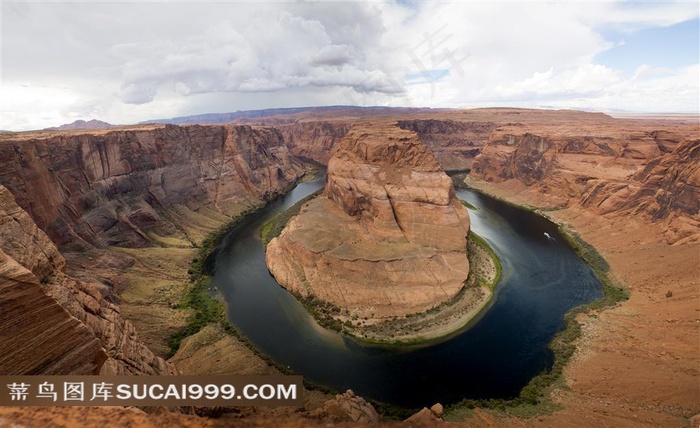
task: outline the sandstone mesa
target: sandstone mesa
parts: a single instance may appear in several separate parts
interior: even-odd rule
[[[327,182],[322,196],[307,203],[280,235],[268,244],[266,257],[271,273],[284,287],[305,297],[312,296],[363,318],[387,318],[422,312],[454,298],[462,288],[468,275],[467,243],[469,220],[467,210],[456,197],[452,183],[431,153],[414,133],[389,126],[354,126],[336,149],[328,164]]]

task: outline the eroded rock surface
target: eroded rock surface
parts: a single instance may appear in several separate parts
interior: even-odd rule
[[[249,208],[277,195],[304,173],[304,168],[291,157],[279,131],[270,128],[228,126],[152,126],[99,131],[49,131],[8,135],[0,139],[0,250],[0,373],[35,374],[176,374],[175,367],[156,356],[138,338],[135,327],[123,316],[113,297],[115,282],[107,277],[121,279],[125,264],[120,259],[134,260],[121,253],[108,254],[107,246],[195,245],[207,233]]]
[[[462,121],[431,119],[402,120],[398,122],[399,127],[416,132],[421,139],[432,151],[445,171],[467,171],[471,169],[473,160],[481,151],[488,141],[493,130],[497,128],[498,124],[488,121]]]
[[[93,285],[72,278],[64,274],[65,261],[48,237],[36,226],[27,213],[18,206],[8,190],[0,185],[0,374],[177,374],[175,367],[157,357],[138,340],[133,326],[121,317],[118,308],[105,300]]]
[[[690,125],[679,126],[677,131],[656,131],[654,122],[628,122],[606,118],[589,123],[564,121],[560,124],[524,125],[505,125],[493,131],[488,143],[474,160],[471,176],[493,183],[523,183],[529,191],[544,196],[545,205],[561,207],[576,206],[598,214],[615,216],[642,215],[649,217],[652,222],[664,222],[668,229],[666,233],[669,243],[698,240],[700,179],[697,160],[700,155],[700,141]]]
[[[189,228],[193,217],[211,217],[239,210],[241,205],[255,205],[278,194],[303,174],[303,167],[291,157],[280,132],[274,129],[245,126],[169,126],[94,132],[88,133],[42,133],[26,136],[22,134],[12,135],[0,140],[0,183],[13,193],[19,206],[26,210],[38,226],[61,248],[82,249],[108,245],[131,246],[148,246],[153,244],[153,231],[164,237]],[[189,237],[194,244],[197,237]]]
[[[298,216],[292,219],[280,236],[272,240],[267,249],[267,261],[270,271],[284,287],[305,297],[312,296],[362,317],[385,318],[424,311],[451,299],[460,291],[469,273],[466,245],[469,228],[468,212],[455,196],[451,180],[445,175],[437,161],[415,134],[386,124],[374,124],[354,127],[338,147],[329,163],[327,183],[323,195],[305,205]]]
[[[356,395],[352,390],[347,390],[345,393],[336,395],[334,399],[327,401],[323,406],[323,411],[331,420],[340,422],[345,421],[350,421],[358,423],[371,424],[377,424],[381,418],[372,405],[366,401],[361,397]]]
[[[343,139],[351,127],[350,123],[339,121],[310,121],[291,124],[280,125],[276,126],[281,132],[284,137],[285,143],[293,154],[307,158],[323,164],[327,164],[330,158],[336,144]]]

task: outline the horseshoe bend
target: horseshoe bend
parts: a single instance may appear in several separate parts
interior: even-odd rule
[[[700,410],[698,406],[698,276],[700,143],[697,119],[615,118],[599,113],[514,109],[391,111],[382,121],[361,108],[300,112],[230,124],[122,126],[108,129],[2,133],[0,141],[0,374],[187,374],[279,374],[280,370],[249,349],[241,339],[227,332],[216,317],[189,331],[187,321],[205,313],[185,303],[198,284],[187,271],[201,266],[205,236],[284,193],[303,176],[310,159],[327,167],[327,182],[322,194],[305,204],[267,248],[268,266],[279,282],[301,298],[312,296],[340,309],[339,323],[351,334],[378,340],[411,340],[396,323],[473,292],[463,307],[477,307],[485,297],[468,280],[480,268],[479,249],[469,244],[479,216],[463,209],[444,170],[451,170],[454,180],[523,206],[527,206],[576,231],[605,257],[613,275],[625,284],[631,298],[605,310],[593,309],[574,318],[581,331],[560,382],[537,397],[537,402],[555,403],[559,409],[536,417],[545,426],[636,425],[640,419],[652,426],[685,426]],[[260,426],[296,420],[301,426],[351,420],[360,412],[365,421],[378,417],[370,405],[354,394],[330,394],[314,391],[302,409],[241,411],[241,419]],[[56,417],[81,421],[88,415],[93,425],[120,418],[153,425],[187,420],[193,426],[226,426],[226,419],[177,415],[150,415],[119,408],[68,409],[2,407],[0,418],[33,427],[37,420]],[[475,405],[468,415],[448,407],[445,415],[472,426],[525,426],[535,421]],[[398,288],[395,293],[371,298],[358,287]],[[323,289],[325,275],[346,286],[340,291]],[[371,325],[390,325],[397,337],[389,338]],[[172,349],[168,339],[182,331],[189,334]],[[350,282],[350,272],[364,280]]]
[[[280,284],[304,300],[315,299],[329,303],[335,308],[333,318],[343,323],[346,331],[375,339],[418,338],[422,333],[406,335],[399,331],[381,332],[382,322],[425,312],[456,298],[469,301],[473,309],[481,308],[491,294],[488,287],[467,286],[470,265],[467,253],[467,241],[470,229],[469,216],[465,207],[456,197],[452,182],[430,151],[413,132],[399,129],[391,124],[364,124],[353,127],[339,144],[328,163],[327,178],[323,194],[303,205],[299,214],[290,221],[280,235],[269,242],[266,253],[267,267]],[[459,317],[462,325],[479,311],[471,310]],[[452,322],[444,333],[459,326]],[[440,331],[430,331],[427,336],[439,335]]]

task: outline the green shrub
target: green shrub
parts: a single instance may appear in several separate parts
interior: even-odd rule
[[[225,312],[223,303],[210,296],[207,291],[207,287],[209,279],[204,277],[199,279],[189,287],[182,298],[178,307],[184,309],[190,309],[194,312],[188,317],[186,326],[178,331],[170,335],[168,339],[169,348],[168,359],[176,353],[184,339],[199,332],[202,328],[211,323],[223,320]]]
[[[266,246],[271,240],[279,235],[287,224],[294,216],[298,215],[303,205],[321,194],[322,190],[319,190],[311,194],[300,200],[283,212],[279,213],[269,220],[261,227],[260,236],[264,246]]]

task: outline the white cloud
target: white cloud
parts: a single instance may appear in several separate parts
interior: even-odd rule
[[[511,105],[524,106],[557,105],[562,107],[613,108],[649,111],[663,107],[671,111],[698,111],[698,97],[697,84],[684,77],[687,73],[675,70],[676,76],[663,81],[659,69],[639,71],[637,78],[644,74],[644,96],[637,93],[641,89],[632,84],[632,79],[625,80],[620,71],[595,62],[594,57],[600,52],[614,46],[619,40],[606,40],[600,30],[614,24],[618,30],[678,23],[698,15],[698,9],[689,4],[643,5],[631,12],[627,5],[614,3],[526,3],[479,4],[469,8],[454,3],[429,5],[429,13],[420,14],[416,27],[428,29],[434,44],[446,40],[441,47],[451,52],[454,58],[462,59],[458,67],[436,55],[434,60],[425,49],[425,42],[422,46],[424,68],[445,69],[450,72],[449,77],[432,82],[430,91],[412,86],[408,88],[413,105],[465,107],[487,105]],[[680,79],[688,89],[681,98],[662,88]],[[424,33],[417,32],[413,45],[425,40]],[[663,103],[649,102],[660,98],[668,101]],[[438,55],[442,50],[432,49]],[[419,71],[414,67],[411,72]]]
[[[357,53],[365,47],[358,44],[336,44],[324,25],[318,20],[292,15],[289,11],[276,9],[253,10],[245,25],[236,25],[227,19],[201,33],[187,34],[177,40],[157,40],[152,42],[114,46],[112,52],[123,59],[121,99],[127,103],[141,104],[152,101],[164,85],[175,86],[179,94],[186,95],[216,92],[270,92],[292,87],[309,86],[319,87],[348,86],[359,92],[401,92],[395,85],[390,84],[385,73],[369,64]],[[341,25],[331,32],[344,42],[352,41],[347,26]]]
[[[647,64],[642,64],[638,66],[630,80],[633,81],[640,79],[652,78],[661,76],[665,76],[674,74],[673,70],[669,69],[670,68],[653,67]]]
[[[575,100],[584,97],[597,97],[606,94],[611,86],[618,84],[620,80],[617,72],[601,65],[585,64],[579,67],[557,70],[551,68],[545,72],[535,72],[531,77],[508,86],[496,86],[493,98],[505,102],[521,102],[525,100],[537,100],[541,103],[549,103],[562,100]]]
[[[617,110],[624,110],[644,112],[697,112],[700,89],[697,76],[700,75],[700,65],[687,67],[671,73],[667,70],[653,69],[644,66],[650,77],[624,80],[619,77],[619,73],[599,65],[594,66],[585,66],[575,70],[551,71],[533,77],[506,89],[502,88],[501,101],[513,105],[532,105],[523,102],[535,100],[541,105],[563,108],[576,108],[597,109],[606,111]]]
[[[80,99],[80,95],[66,88],[56,88],[33,85],[13,86],[3,85],[0,96],[2,100],[2,130],[11,126],[22,129],[34,129],[41,126],[46,121],[62,120],[72,110],[72,106]],[[35,114],[26,114],[33,111]]]
[[[641,63],[630,79],[618,70],[595,63],[595,55],[622,42],[604,38],[606,28],[621,32],[677,23],[698,16],[696,3],[563,2],[420,2],[405,6],[392,2],[360,2],[90,3],[2,3],[3,45],[2,127],[16,129],[51,126],[81,118],[95,118],[120,123],[187,114],[257,108],[341,104],[452,107],[486,105],[555,105],[563,107],[698,110],[697,74],[693,80],[693,68],[649,67]]]

